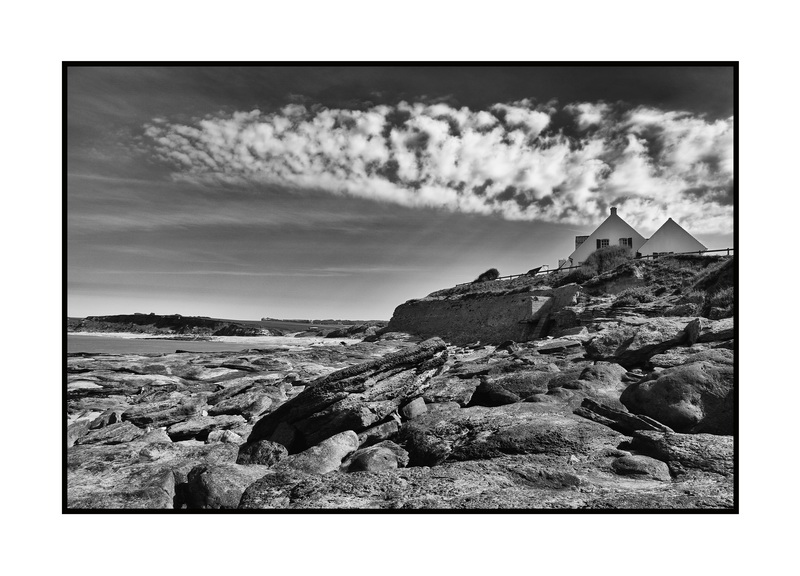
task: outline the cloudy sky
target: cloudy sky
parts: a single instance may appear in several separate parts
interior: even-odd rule
[[[607,215],[610,206],[647,238],[670,216],[710,248],[726,248],[733,243],[733,72],[731,67],[488,67],[70,68],[67,75],[68,139],[68,314],[72,316],[139,312],[174,313],[248,319],[263,317],[389,319],[396,304],[471,279],[491,266],[511,275],[570,255],[576,234],[589,234]]]

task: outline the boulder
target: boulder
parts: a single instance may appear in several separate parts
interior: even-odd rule
[[[183,506],[182,485],[186,482],[189,471],[197,465],[224,462],[233,462],[236,456],[236,447],[222,444],[187,446],[174,443],[147,443],[135,441],[124,444],[110,445],[79,445],[69,450],[67,456],[67,509],[171,509]]]
[[[243,392],[231,396],[213,405],[208,411],[209,415],[240,415],[249,420],[259,416],[270,410],[274,410],[288,398],[285,393],[280,387],[251,387]]]
[[[710,348],[703,344],[697,344],[689,347],[677,347],[651,357],[648,362],[649,365],[658,368],[669,368],[693,362],[705,360],[716,363],[734,365],[734,355],[732,351],[725,348]]]
[[[90,429],[96,429],[120,422],[122,421],[122,410],[116,409],[107,409],[91,422]]]
[[[517,403],[493,408],[477,406],[453,412],[428,413],[412,421],[404,423],[401,429],[398,442],[404,445],[409,454],[411,466],[435,466],[447,461],[456,461],[493,458],[511,454],[542,454],[557,455],[588,454],[598,449],[617,445],[624,439],[622,435],[603,426],[563,412],[547,403]]]
[[[171,444],[172,440],[167,433],[165,428],[155,428],[148,431],[142,436],[137,440],[138,442],[149,443],[161,443],[166,442]]]
[[[504,374],[481,376],[481,383],[476,389],[472,397],[471,405],[496,406],[517,402],[534,394],[547,392],[549,382],[560,375],[560,371],[554,371],[546,369],[527,370]]]
[[[66,443],[68,448],[74,446],[77,440],[89,433],[91,421],[88,419],[81,419],[83,420],[78,420],[68,425],[66,435]]]
[[[281,470],[289,468],[309,474],[325,474],[337,470],[348,455],[358,449],[358,436],[351,429],[335,435],[312,447],[302,452],[288,456],[280,461],[277,465]]]
[[[645,456],[637,455],[627,455],[616,459],[612,464],[612,468],[617,474],[637,478],[647,478],[664,481],[670,481],[671,477],[667,464],[659,460]]]
[[[432,378],[428,386],[423,395],[425,402],[431,404],[446,402],[457,402],[460,406],[465,406],[469,404],[476,389],[480,382],[477,378],[461,378],[448,373]]]
[[[390,414],[411,400],[423,394],[431,377],[437,374],[447,359],[446,345],[440,338],[432,338],[412,348],[389,354],[380,358],[342,369],[314,381],[302,392],[259,420],[254,427],[248,441],[267,439],[287,443],[290,453],[295,453],[307,447],[316,445],[324,439],[347,430],[360,432],[382,421]],[[285,426],[279,436],[279,425]]]
[[[385,441],[373,446],[357,450],[342,463],[340,470],[344,472],[355,472],[360,471],[373,472],[407,466],[409,460],[407,451],[391,441]]]
[[[210,431],[206,439],[206,443],[218,442],[229,443],[239,445],[243,444],[246,441],[240,435],[233,431],[228,429],[221,430],[219,429]]]
[[[171,439],[175,441],[194,439],[203,441],[206,440],[210,432],[214,430],[230,428],[246,422],[242,416],[234,415],[235,416],[227,415],[223,416],[202,416],[193,418],[187,421],[178,423],[168,427],[167,432]]]
[[[173,398],[161,401],[139,403],[126,410],[122,415],[123,421],[128,421],[142,429],[148,426],[163,427],[182,422],[200,414],[204,403],[198,398],[181,397],[177,400]]]
[[[419,397],[400,408],[400,412],[404,418],[410,420],[427,412],[426,404],[423,398]]]
[[[701,318],[663,317],[656,317],[643,322],[627,323],[605,329],[585,345],[588,358],[614,360],[628,369],[642,364],[652,357],[676,346],[685,344],[690,346],[698,342],[707,342],[732,339],[734,333],[732,319],[714,321]]]
[[[653,374],[636,383],[629,385],[619,399],[629,411],[651,417],[665,424],[676,431],[688,433],[705,432],[719,434],[733,434],[734,369],[732,365],[700,361],[667,369]]]
[[[189,472],[185,492],[186,505],[188,509],[237,509],[242,493],[246,488],[265,475],[268,471],[269,467],[254,465],[245,466],[234,464],[218,464],[214,465],[201,465],[194,468]]]
[[[359,446],[364,447],[372,445],[382,441],[390,439],[396,435],[400,428],[400,424],[399,419],[393,419],[369,428],[363,431],[358,434],[359,442]]]
[[[246,443],[241,446],[235,463],[242,465],[257,465],[272,466],[277,463],[288,455],[286,447],[278,443],[265,440],[261,440],[250,443]]]
[[[78,439],[77,444],[117,444],[130,442],[139,438],[145,434],[145,430],[140,429],[129,422],[121,422],[91,431],[86,435]]]
[[[728,436],[708,434],[691,434],[669,433],[650,431],[636,431],[633,436],[632,447],[637,450],[667,463],[672,474],[677,475],[685,474],[688,470],[699,470],[729,476],[734,473],[734,436]]]

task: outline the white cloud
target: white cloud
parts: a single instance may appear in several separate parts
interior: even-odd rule
[[[393,107],[383,105],[364,110],[328,109],[313,110],[293,103],[271,114],[256,110],[202,118],[184,126],[159,117],[143,128],[157,156],[175,167],[174,177],[197,182],[270,183],[292,188],[310,188],[418,208],[432,207],[477,214],[498,214],[507,219],[564,222],[579,225],[595,224],[606,215],[608,206],[616,205],[625,219],[649,232],[670,216],[695,233],[728,232],[732,229],[733,118],[711,122],[688,113],[640,107],[624,111],[601,102],[566,105],[582,135],[573,139],[551,124],[556,108],[537,106],[528,100],[493,105],[485,111],[447,105],[402,102]]]

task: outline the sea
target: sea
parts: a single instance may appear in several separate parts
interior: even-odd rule
[[[170,354],[180,350],[192,352],[201,352],[238,351],[254,348],[264,349],[275,348],[283,348],[298,349],[323,346],[340,346],[343,341],[347,346],[361,341],[358,339],[329,339],[317,337],[264,336],[246,337],[225,336],[211,337],[211,340],[180,340],[172,338],[155,338],[151,335],[127,333],[77,333],[67,333],[67,353],[132,354]]]

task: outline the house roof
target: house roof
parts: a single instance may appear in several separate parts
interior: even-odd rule
[[[609,231],[614,230],[624,230],[629,237],[635,238],[642,242],[646,239],[613,211],[605,221],[598,226],[592,234],[588,236],[582,245],[576,249],[570,254],[569,258],[573,258],[580,249],[585,245],[591,246],[598,238],[609,238]]]
[[[668,219],[641,247],[638,251],[643,254],[650,250],[657,251],[658,245],[664,245],[668,243],[680,243],[682,252],[705,251],[707,248],[671,218]]]

